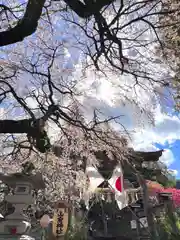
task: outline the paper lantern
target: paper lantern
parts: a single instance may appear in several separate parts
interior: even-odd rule
[[[43,215],[41,219],[40,218],[40,223],[41,227],[46,228],[47,228],[49,224],[51,221],[50,217],[47,215]]]
[[[12,235],[16,235],[17,231],[17,229],[18,228],[15,227],[11,228],[11,233]]]

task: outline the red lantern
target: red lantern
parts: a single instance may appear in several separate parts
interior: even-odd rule
[[[14,227],[13,228],[12,227],[10,231],[12,235],[16,235],[17,231],[17,229],[18,228]]]

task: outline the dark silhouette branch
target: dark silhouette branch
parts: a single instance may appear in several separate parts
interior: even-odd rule
[[[27,37],[31,35],[36,31],[38,24],[38,22],[42,14],[42,11],[46,0],[29,0],[27,4],[26,10],[24,15],[22,19],[18,21],[17,25],[14,27],[9,29],[2,32],[0,32],[0,46],[4,46],[22,41]],[[94,2],[93,0],[86,1],[86,4],[83,4],[81,1],[77,0],[64,0],[65,3],[78,15],[83,18],[87,18],[91,16],[96,12],[100,11],[104,6],[111,4],[115,0],[105,0],[103,1],[99,0]],[[5,10],[7,10],[7,8],[4,4],[3,6],[0,6]]]
[[[56,110],[56,107],[54,106],[50,106],[45,115],[42,117],[38,119],[34,120],[33,118],[18,120],[0,120],[0,133],[6,134],[9,133],[26,133],[32,135],[38,133],[36,132],[39,128],[39,131],[44,128],[45,123],[51,115],[53,115]]]
[[[109,5],[115,1],[113,0],[97,0],[99,1],[87,0],[84,2],[87,4],[85,4],[78,0],[64,0],[64,1],[78,16],[82,18],[86,18],[90,17],[95,14],[95,13],[100,11],[104,6]]]
[[[36,149],[42,153],[43,153],[50,149],[51,145],[50,146],[50,141],[46,132],[44,129],[45,123],[49,118],[50,116],[54,114],[56,110],[56,106],[50,106],[46,113],[43,117],[40,118],[35,120],[32,118],[28,119],[16,120],[0,120],[0,133],[7,134],[7,133],[14,134],[14,133],[19,134],[26,133],[29,143],[35,147],[36,147]]]
[[[45,3],[45,0],[29,0],[27,5],[25,13],[22,19],[18,22],[16,26],[8,30],[1,32],[0,33],[0,46],[4,46],[15,43],[21,41],[23,41],[24,38],[31,35],[36,31],[38,24],[38,20],[39,20],[42,13],[42,10]]]
[[[32,125],[31,127],[32,119],[24,119],[22,120],[0,120],[0,133],[4,133],[5,134],[10,133],[14,134],[12,133],[30,133],[32,130]]]

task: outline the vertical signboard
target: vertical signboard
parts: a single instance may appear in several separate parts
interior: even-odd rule
[[[64,201],[58,201],[56,204],[54,212],[53,221],[52,232],[53,230],[53,235],[58,238],[59,237],[64,236],[66,233],[68,228],[69,216],[69,204]]]

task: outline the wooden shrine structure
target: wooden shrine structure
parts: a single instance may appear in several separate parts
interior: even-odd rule
[[[88,210],[89,238],[92,239],[148,239],[149,233],[148,223],[146,214],[144,210],[143,193],[138,181],[136,175],[132,173],[132,168],[125,162],[123,163],[124,181],[124,186],[126,190],[129,205],[120,211],[118,208],[114,197],[114,193],[110,190],[106,184],[106,181],[98,187],[96,196],[91,199],[91,207],[89,211]],[[154,152],[141,152],[133,151],[131,157],[135,169],[139,171],[142,176],[147,180],[157,181],[162,184],[169,180],[166,177],[159,168],[157,162],[162,154],[162,150]],[[171,194],[158,194],[155,196],[149,197],[148,208],[150,208],[154,221],[161,217],[163,213],[167,212],[167,209],[172,205],[171,198]],[[117,164],[116,160],[108,160],[104,151],[96,155],[99,161],[98,171],[105,179],[109,178]],[[148,165],[154,164],[158,168],[148,168]]]
[[[82,203],[80,211],[73,210],[74,217],[84,221],[87,226],[87,236],[84,240],[101,240],[105,239],[134,240],[144,240],[149,238],[149,231],[146,213],[144,210],[144,205],[143,192],[136,175],[130,166],[127,162],[123,162],[122,165],[124,176],[124,187],[127,194],[128,206],[119,211],[114,194],[108,186],[106,180],[98,187],[96,192],[90,200],[90,207],[88,211]],[[138,170],[144,179],[158,182],[162,184],[168,181],[167,176],[163,174],[157,163],[162,154],[162,150],[154,152],[146,152],[134,151],[131,149],[130,157],[128,161],[133,164],[134,169]],[[58,203],[55,207],[54,219],[51,230],[50,239],[62,239],[62,237],[67,230],[70,217],[68,214],[68,210],[66,206],[64,207]],[[149,198],[148,205],[153,216],[154,222],[160,218],[171,208],[171,211],[173,211],[171,199],[171,195],[163,193]],[[118,163],[116,159],[111,160],[107,157],[106,152],[97,152],[95,155],[99,161],[98,170],[101,175],[106,179],[109,179]],[[149,168],[149,165],[153,165],[157,167]]]

